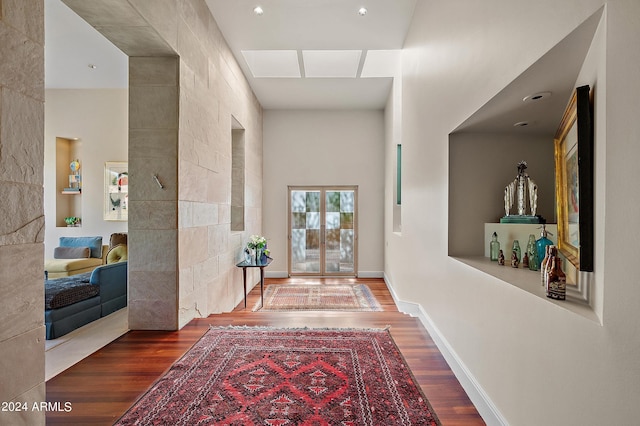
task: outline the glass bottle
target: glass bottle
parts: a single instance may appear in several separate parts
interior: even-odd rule
[[[512,248],[512,251],[515,252],[515,253],[517,257],[517,261],[520,262],[522,255],[520,245],[518,240],[514,240]]]
[[[556,255],[552,257],[550,270],[548,274],[546,290],[546,296],[553,299],[560,300],[566,300],[566,276],[561,267],[561,260],[559,256]]]
[[[538,260],[536,242],[534,234],[530,234],[528,242],[526,251],[528,259],[528,268],[531,270],[537,271],[539,266],[538,265]]]
[[[546,225],[542,225],[541,237],[536,242],[536,247],[539,261],[538,268],[541,268],[541,263],[545,256],[545,247],[553,245],[553,242],[546,236],[553,235],[546,230]]]
[[[534,244],[529,252],[529,269],[533,271],[538,271],[539,267],[537,266],[541,263],[538,257],[537,250],[535,244]]]
[[[495,231],[492,236],[492,239],[490,243],[490,257],[491,261],[497,261],[499,256],[500,248],[500,244],[497,238],[497,234]]]
[[[541,275],[541,282],[542,286],[546,288],[548,281],[548,274],[551,264],[551,259],[557,255],[557,248],[552,245],[544,247],[546,251],[545,256],[542,262],[540,267]]]

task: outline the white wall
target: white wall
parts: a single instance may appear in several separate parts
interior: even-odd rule
[[[382,111],[371,110],[351,111],[325,111],[321,110],[293,111],[266,110],[263,119],[264,156],[263,187],[263,203],[264,207],[263,230],[274,260],[268,270],[268,276],[286,276],[288,270],[287,259],[287,185],[358,185],[358,230],[359,234],[358,249],[358,267],[360,276],[381,276],[383,268],[383,248],[384,116]]]
[[[399,299],[417,304],[436,339],[457,364],[458,372],[466,372],[479,393],[474,396],[488,420],[516,425],[635,425],[640,417],[640,405],[636,403],[640,395],[640,288],[634,267],[639,256],[640,223],[634,219],[640,204],[640,191],[629,190],[638,184],[636,159],[640,157],[640,123],[636,118],[640,84],[636,71],[640,65],[640,51],[628,47],[640,38],[640,2],[617,0],[606,2],[606,32],[599,35],[599,50],[606,33],[606,56],[588,60],[576,84],[591,84],[596,90],[596,275],[603,324],[581,316],[447,257],[448,211],[448,134],[605,3],[601,0],[531,1],[436,0],[418,3],[403,53],[402,139],[404,163],[401,235],[391,232],[390,218],[386,219],[385,273]]]
[[[108,244],[111,233],[127,231],[127,222],[103,221],[104,174],[104,162],[109,161],[128,161],[128,89],[93,89],[89,90],[47,89],[45,95],[44,207],[45,211],[45,258],[52,258],[54,249],[58,244],[59,236],[103,236],[103,243]],[[79,154],[83,187],[81,196],[82,227],[76,228],[56,227],[55,209],[56,197],[56,137],[79,138]]]
[[[517,175],[517,163],[523,159],[527,161],[528,167],[526,171],[538,186],[538,205],[537,214],[545,218],[548,223],[555,223],[554,150],[552,135],[546,138],[536,135],[523,135],[484,133],[455,133],[449,137],[449,210],[448,215],[449,225],[449,254],[453,256],[482,255],[487,244],[483,237],[484,233],[483,224],[487,222],[498,222],[501,217],[505,215],[504,202],[504,189]],[[511,208],[511,214],[517,214],[517,206]],[[519,243],[526,244],[526,240]]]

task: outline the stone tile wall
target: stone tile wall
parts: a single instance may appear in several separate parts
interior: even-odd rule
[[[0,411],[0,424],[23,425],[44,424],[44,413],[32,410],[33,404],[45,401],[44,369],[43,262],[44,215],[43,206],[44,99],[44,0],[0,0],[0,201],[0,305],[0,401],[26,404],[27,411]]]
[[[203,0],[62,0],[130,57],[130,123],[129,172],[131,177],[129,217],[130,249],[130,329],[173,329],[181,327],[193,318],[230,310],[242,300],[242,273],[235,265],[250,234],[260,234],[262,218],[262,110]],[[245,232],[231,232],[232,115],[245,130]],[[152,174],[157,174],[167,189],[161,191],[152,180]],[[250,285],[258,281],[258,271],[250,271]]]
[[[134,329],[154,329],[171,330],[177,328],[177,234],[177,194],[178,110],[178,57],[129,57],[129,168],[131,181],[136,183],[129,186],[129,249],[132,254],[129,261],[129,328]],[[162,189],[153,178],[154,174],[162,184]]]
[[[233,309],[242,299],[242,273],[235,265],[241,258],[242,250],[251,234],[259,234],[261,229],[262,185],[262,110],[203,0],[181,1],[177,9],[180,15],[176,50],[180,53],[180,105],[178,181],[179,192],[179,325],[183,326],[192,318]],[[245,197],[245,231],[231,232],[232,154],[232,128],[237,128],[233,116],[244,130],[245,160],[245,172],[251,179],[245,179],[245,193],[254,194],[251,198]],[[251,271],[249,282],[254,285],[259,280],[257,271]],[[252,170],[246,168],[250,163]]]

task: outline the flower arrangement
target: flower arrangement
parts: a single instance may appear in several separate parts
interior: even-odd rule
[[[265,262],[270,252],[267,248],[267,241],[265,237],[256,235],[251,235],[247,244],[245,251],[245,260],[250,261],[252,256],[251,251],[252,249],[255,253],[255,260],[256,264],[260,262]]]
[[[251,235],[248,244],[247,242],[247,247],[250,249],[265,249],[267,245],[267,241],[265,237],[256,235]]]

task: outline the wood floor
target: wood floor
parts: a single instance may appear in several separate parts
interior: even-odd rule
[[[324,279],[317,283],[352,283],[367,284],[383,307],[384,312],[251,312],[260,295],[259,285],[248,294],[246,310],[242,301],[233,312],[193,320],[181,330],[173,332],[132,331],[47,382],[46,395],[48,402],[71,402],[72,410],[68,412],[47,412],[47,425],[111,425],[179,358],[204,334],[210,325],[218,326],[235,325],[287,327],[331,327],[380,328],[390,326],[390,332],[443,425],[485,425],[427,332],[418,320],[398,311],[383,279]],[[266,285],[274,285],[311,280],[291,279],[266,279]]]

